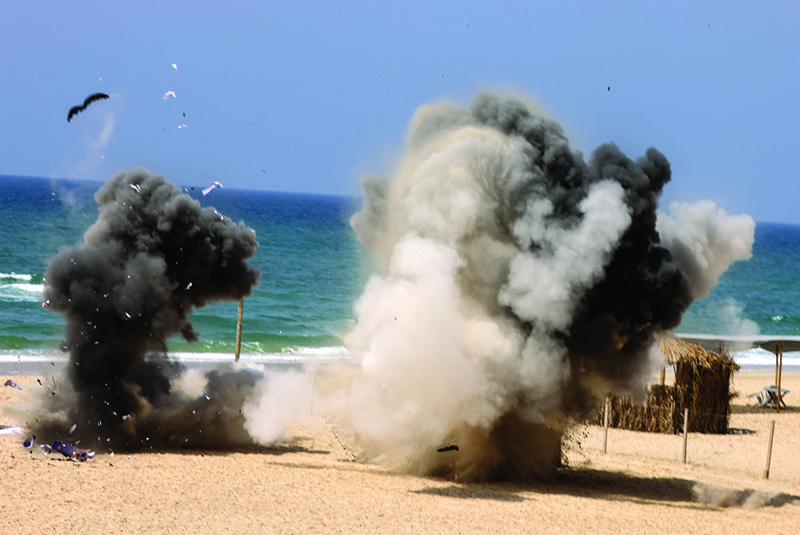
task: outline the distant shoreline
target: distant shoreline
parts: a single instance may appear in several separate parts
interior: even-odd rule
[[[62,374],[69,358],[64,355],[18,355],[18,359],[5,358],[0,360],[0,376],[20,376]],[[347,364],[356,364],[347,355],[340,355],[325,357],[291,354],[287,353],[279,355],[266,355],[258,354],[250,355],[242,354],[238,365],[246,365],[265,366],[271,368],[302,367],[309,365],[320,365],[336,363]],[[188,368],[195,369],[213,369],[225,365],[237,364],[233,355],[209,354],[172,354],[173,358]],[[754,373],[775,372],[775,366],[764,364],[745,364],[740,366],[740,373]],[[800,373],[800,365],[790,364],[784,364],[782,368],[783,373]],[[667,370],[673,367],[667,364]]]

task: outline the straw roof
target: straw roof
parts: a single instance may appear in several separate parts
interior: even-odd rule
[[[667,363],[673,365],[681,361],[693,361],[699,364],[706,365],[720,364],[738,371],[739,367],[733,360],[727,352],[723,350],[719,353],[715,353],[682,339],[671,336],[662,336],[657,340],[657,344]]]

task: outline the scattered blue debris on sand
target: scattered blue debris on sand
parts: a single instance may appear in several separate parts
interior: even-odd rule
[[[22,387],[17,384],[14,380],[10,379],[9,379],[2,385],[5,386],[12,387],[19,390],[22,390]]]
[[[46,449],[58,452],[68,458],[82,462],[88,459],[95,457],[95,452],[85,449],[79,448],[71,444],[59,441],[55,441],[51,446],[43,447]]]

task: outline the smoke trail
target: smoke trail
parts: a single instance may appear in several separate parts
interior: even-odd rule
[[[182,368],[166,354],[166,339],[178,333],[191,342],[198,338],[188,318],[193,309],[220,300],[237,300],[250,294],[261,273],[246,261],[257,249],[255,232],[242,223],[236,224],[212,208],[204,208],[163,177],[139,168],[113,176],[94,196],[101,208],[97,221],[86,231],[83,245],[62,250],[51,262],[46,273],[45,306],[66,316],[64,348],[69,352],[68,375],[74,396],[63,393],[51,402],[52,415],[41,418],[37,436],[60,435],[73,422],[77,423],[77,437],[88,443],[99,438],[106,446],[123,450],[172,445],[215,446],[253,442],[243,428],[243,417],[239,409],[262,375],[257,369],[215,370],[209,374],[202,396],[188,397],[171,387]]]
[[[95,178],[96,172],[104,160],[106,152],[112,140],[116,128],[117,118],[124,108],[125,97],[117,93],[113,93],[110,101],[102,101],[96,102],[87,110],[82,113],[70,123],[83,140],[82,148],[86,151],[83,156],[77,163],[69,165],[69,170],[59,175],[88,177]]]
[[[469,110],[445,103],[421,108],[412,120],[404,157],[391,178],[366,175],[361,180],[367,196],[363,208],[351,221],[361,242],[384,257],[384,272],[372,277],[356,305],[358,323],[345,342],[361,363],[361,373],[355,382],[350,416],[355,429],[380,451],[393,451],[413,460],[411,469],[469,480],[529,478],[548,474],[560,462],[560,436],[570,418],[584,416],[596,406],[598,395],[609,390],[637,391],[650,365],[650,348],[656,334],[678,326],[683,312],[701,292],[694,287],[712,284],[731,261],[750,254],[747,239],[723,260],[701,263],[688,275],[683,269],[690,256],[682,255],[679,263],[661,243],[656,227],[658,198],[671,175],[668,159],[652,147],[638,160],[631,160],[614,145],[602,145],[587,159],[571,149],[561,127],[514,99],[503,100],[488,93],[478,95]],[[743,229],[735,228],[708,242],[707,252],[724,245]],[[677,251],[686,237],[673,232],[669,247]],[[437,453],[436,448],[455,442],[458,453]],[[723,216],[719,228],[729,226]]]

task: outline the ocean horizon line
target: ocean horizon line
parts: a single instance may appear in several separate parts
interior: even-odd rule
[[[363,200],[363,194],[333,193],[305,192],[264,189],[258,189],[235,187],[228,187],[223,185],[223,190],[227,190],[235,192],[256,192],[270,194],[293,196],[321,197],[338,198],[354,200]],[[98,188],[104,184],[112,177],[110,175],[107,180],[88,178],[52,177],[45,177],[33,175],[20,175],[0,173],[0,180],[7,179],[21,179],[25,180],[30,179],[45,181],[65,181],[78,182],[86,184],[97,184]],[[191,191],[200,191],[204,185],[192,184],[185,184],[174,181],[162,173],[155,174],[161,174],[169,181],[179,186],[187,194],[186,188],[198,188]]]

